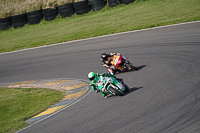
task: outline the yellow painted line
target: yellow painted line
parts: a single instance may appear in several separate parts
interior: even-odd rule
[[[70,90],[78,88],[85,86],[88,86],[88,83],[84,82],[79,84],[73,85],[72,85],[64,87],[63,88],[67,90]]]
[[[83,95],[88,91],[86,90],[87,91],[83,91],[75,93],[70,94],[66,96],[62,99],[63,100],[61,101],[66,100],[79,97]]]
[[[43,112],[33,117],[34,118],[45,115],[53,113],[60,109],[62,109],[62,108],[67,106],[69,104],[61,106],[60,106],[52,108],[50,108]]]
[[[60,80],[52,82],[50,82],[43,85],[56,85],[68,82],[71,80],[67,80],[63,79],[65,80]]]
[[[25,81],[23,82],[22,82],[10,85],[8,87],[20,86],[33,83],[38,81]]]
[[[43,112],[33,117],[34,118],[45,115],[51,114],[55,112],[60,109],[62,109],[62,108],[67,106],[69,104],[61,106],[60,106],[52,108],[50,108]],[[79,97],[86,93],[87,91],[88,90],[80,92],[79,92],[68,95],[64,98],[63,97],[62,101],[65,100],[71,99],[74,98]]]

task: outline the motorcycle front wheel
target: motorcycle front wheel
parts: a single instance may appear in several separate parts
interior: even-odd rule
[[[115,95],[122,96],[124,95],[124,93],[116,89],[117,88],[112,85],[110,85],[108,89],[111,93]]]
[[[129,91],[129,87],[125,84],[124,83],[125,91],[124,90],[125,93]]]

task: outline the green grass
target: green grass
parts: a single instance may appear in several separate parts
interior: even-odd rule
[[[13,29],[6,31],[0,31],[0,53],[23,49],[28,48],[45,45],[59,43],[79,39],[87,38],[121,32],[135,30],[153,27],[172,24],[193,21],[200,20],[200,0],[150,0],[148,1],[140,2],[136,3],[136,2],[129,5],[120,5],[114,8],[108,7],[103,8],[101,11],[95,12],[92,11],[87,14],[79,16],[80,15],[73,15],[72,17],[63,19],[59,17],[55,20],[51,22],[47,22],[43,21],[37,25],[28,25],[22,28],[17,29]]]
[[[25,88],[10,89],[6,88],[0,88],[0,133],[12,133],[17,131],[27,126],[29,124],[23,121],[27,120],[26,119],[30,118],[35,115],[51,106],[53,104],[60,100],[64,95],[64,93],[56,90],[45,89]]]
[[[25,27],[17,29],[12,29],[5,31],[0,31],[0,53],[18,50],[28,48],[69,41],[79,39],[87,38],[120,32],[129,31],[160,26],[185,22],[195,21],[200,20],[200,0],[150,0],[148,1],[140,2],[136,3],[136,2],[129,5],[120,5],[116,7],[112,8],[108,7],[107,6],[100,11],[96,12],[92,12],[92,11],[87,14],[79,16],[75,15],[69,18],[63,19],[58,16],[56,20],[49,22],[42,21],[39,25],[26,25]],[[54,90],[42,89],[10,89],[0,88],[0,132],[14,132],[28,125],[28,124],[23,121],[29,118],[44,110],[60,99],[64,94],[60,92]]]

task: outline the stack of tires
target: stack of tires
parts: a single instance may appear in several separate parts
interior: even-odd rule
[[[15,15],[17,16],[12,16],[12,22],[13,28],[20,28],[24,26],[24,25],[28,23],[27,14],[28,13],[23,13],[25,14]]]
[[[91,9],[90,5],[88,4],[88,0],[83,0],[85,1],[74,2],[73,4],[75,12],[77,15],[82,15],[89,12]]]
[[[58,10],[61,17],[63,18],[67,17],[71,17],[74,13],[74,10],[73,3],[69,3],[67,4],[58,6]]]
[[[45,20],[47,21],[51,21],[55,19],[58,14],[58,8],[47,8],[42,10],[44,17]]]
[[[136,0],[123,0],[123,3],[127,5],[135,1]]]
[[[28,22],[30,25],[39,24],[43,18],[43,15],[42,10],[35,10],[37,11],[32,11],[27,13]]]
[[[116,7],[118,4],[118,0],[108,0],[108,3],[110,7]]]
[[[12,25],[12,17],[7,17],[5,18],[0,18],[0,30],[4,30],[9,29]]]
[[[82,15],[89,12],[92,8],[93,11],[98,11],[105,7],[106,3],[107,0],[79,0],[79,1],[58,6],[58,7],[43,9],[30,12],[18,15],[5,18],[0,18],[0,30],[4,30],[8,29],[13,26],[13,28],[18,28],[22,27],[26,24],[28,23],[31,25],[37,24],[40,23],[43,18],[43,16],[46,21],[50,21],[55,19],[59,13],[62,18],[70,17],[75,13],[78,15]],[[114,7],[118,5],[119,3],[122,4],[122,3],[127,5],[135,1],[136,0],[108,0],[108,3],[110,7]]]
[[[91,7],[93,11],[98,11],[105,7],[106,3],[106,1],[102,0],[89,0],[88,3]]]

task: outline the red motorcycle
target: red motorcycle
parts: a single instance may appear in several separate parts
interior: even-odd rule
[[[135,71],[138,69],[132,65],[134,64],[130,63],[130,61],[128,59],[119,54],[116,55],[115,54],[113,58],[110,58],[110,62],[112,66],[111,69],[115,72],[113,73],[120,72]]]

